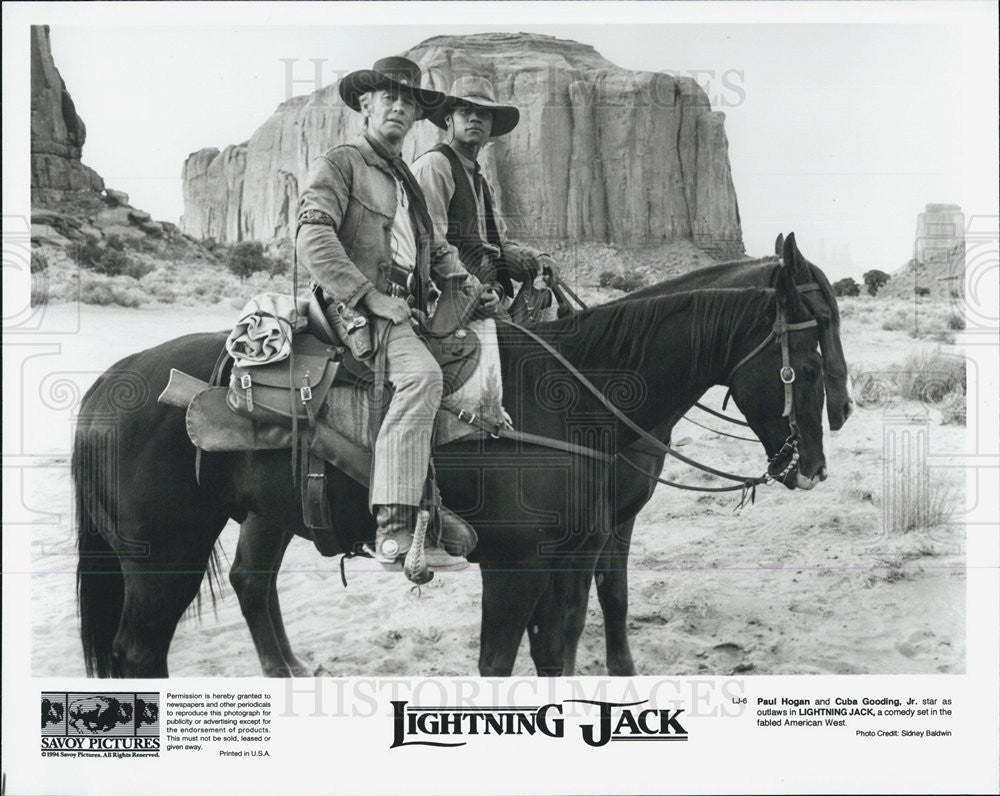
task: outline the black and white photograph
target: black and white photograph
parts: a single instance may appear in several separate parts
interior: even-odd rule
[[[189,792],[274,792],[279,771],[318,739],[290,750],[281,738],[304,733],[313,693],[376,711],[323,720],[359,760],[377,733],[369,765],[438,767],[449,753],[494,757],[521,742],[543,758],[546,738],[575,736],[565,761],[615,740],[674,740],[669,753],[697,745],[699,692],[749,745],[802,744],[809,760],[830,742],[865,760],[950,759],[965,771],[936,779],[800,772],[683,774],[688,792],[989,791],[997,785],[998,447],[997,8],[978,3],[608,3],[5,4],[4,11],[4,691],[23,690],[43,731],[21,773],[4,753],[10,793],[93,792],[60,773],[109,766],[80,756],[132,757],[129,770],[192,763],[209,775]],[[627,774],[549,776],[416,785],[442,792],[675,792],[647,769],[665,747],[614,743]],[[329,780],[302,792],[400,792],[398,781]],[[235,779],[214,769],[253,754]],[[4,698],[4,735],[22,719]],[[659,705],[654,694],[676,688],[686,701]],[[170,775],[141,793],[181,788]]]

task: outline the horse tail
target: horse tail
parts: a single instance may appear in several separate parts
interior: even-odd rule
[[[108,677],[113,675],[113,644],[124,604],[124,579],[119,558],[104,535],[114,528],[108,521],[106,510],[106,485],[113,480],[105,470],[113,466],[114,432],[107,429],[89,428],[82,422],[76,436],[72,458],[71,470],[75,488],[78,560],[77,575],[77,598],[85,666],[88,676]]]
[[[208,589],[213,614],[218,618],[217,605],[218,600],[223,596],[225,586],[220,573],[222,568],[221,557],[225,553],[217,541],[209,556],[206,569],[205,579],[194,600],[185,611],[183,619],[195,617],[200,621],[202,617],[203,605],[203,595],[206,585]]]

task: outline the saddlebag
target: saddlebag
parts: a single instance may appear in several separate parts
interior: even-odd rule
[[[341,361],[342,349],[334,345],[328,345],[310,334],[298,334],[293,337],[292,356],[269,365],[233,366],[227,397],[228,406],[239,414],[257,421],[291,427],[293,416],[312,425],[334,379]]]

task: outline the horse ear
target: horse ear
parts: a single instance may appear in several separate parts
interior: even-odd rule
[[[795,242],[794,233],[790,233],[784,240],[781,253],[782,262],[777,274],[776,289],[777,297],[790,316],[797,315],[800,305],[800,297],[797,289],[796,268],[798,260],[798,254]]]
[[[774,254],[779,257],[782,256],[784,242],[784,238],[783,234],[779,233],[775,241],[774,250]]]
[[[812,280],[813,276],[811,264],[804,258],[798,249],[794,231],[786,239],[782,254],[783,264],[790,269],[791,276],[796,284],[804,284]]]
[[[776,252],[782,256],[783,266],[790,271],[794,269],[795,257],[797,250],[795,243],[795,238],[794,233],[789,233],[788,237],[784,239],[782,247],[780,252]]]

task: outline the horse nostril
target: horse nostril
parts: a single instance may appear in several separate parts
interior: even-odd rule
[[[827,468],[823,464],[819,469],[817,475],[821,481],[825,481],[827,478]]]

